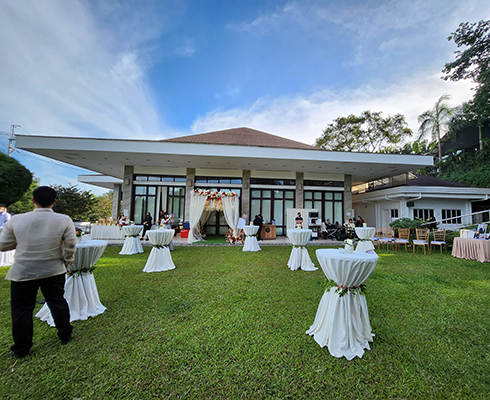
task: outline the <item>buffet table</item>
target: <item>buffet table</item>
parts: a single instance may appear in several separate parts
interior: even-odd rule
[[[456,237],[453,243],[452,256],[458,258],[470,260],[475,260],[481,262],[490,262],[490,240],[480,239],[471,239]]]
[[[91,239],[96,240],[124,240],[124,234],[123,229],[116,225],[114,226],[92,225],[90,233]]]
[[[350,360],[357,356],[361,358],[364,353],[364,349],[370,350],[369,343],[373,341],[366,299],[362,292],[362,285],[374,269],[378,259],[377,255],[367,253],[355,252],[350,254],[342,252],[338,249],[322,249],[316,251],[317,258],[326,277],[332,283],[332,287],[326,289],[320,302],[313,325],[306,333],[313,336],[316,342],[322,347],[327,346],[331,355],[339,358],[344,357]]]
[[[140,253],[144,253],[140,240],[140,234],[143,228],[143,225],[127,225],[122,228],[125,236],[125,240],[121,252],[118,254],[123,255],[131,255]]]
[[[249,251],[249,252],[253,252],[260,251],[261,249],[258,244],[257,237],[256,237],[259,227],[254,225],[245,225],[244,230],[245,235],[245,239],[243,249],[244,252]]]
[[[162,229],[158,230],[147,231],[148,237],[153,246],[145,266],[142,272],[156,272],[176,269],[171,256],[169,245],[176,231],[172,229]]]
[[[292,244],[292,249],[290,257],[287,265],[292,271],[299,269],[306,271],[313,271],[317,270],[309,255],[308,251],[306,247],[309,240],[312,234],[312,229],[287,229],[287,235],[290,240]]]
[[[356,248],[356,251],[361,252],[365,252],[375,254],[374,250],[374,246],[372,240],[375,234],[375,228],[367,227],[356,227],[355,230],[356,234],[359,238],[359,242]]]
[[[0,252],[0,267],[10,266],[13,264],[14,258],[15,250],[9,250],[11,251]],[[0,235],[1,233],[4,227],[0,227]]]
[[[105,311],[106,307],[101,304],[92,271],[94,265],[104,252],[108,244],[107,241],[93,240],[76,244],[76,252],[73,264],[69,266],[65,283],[65,291],[64,296],[69,306],[70,312],[70,321],[81,320],[86,320],[91,317],[101,314]],[[51,313],[46,303],[35,316],[46,322],[51,326],[55,326]]]

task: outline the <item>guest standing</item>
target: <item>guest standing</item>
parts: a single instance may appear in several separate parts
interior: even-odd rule
[[[168,214],[170,213],[166,212],[163,214],[163,218],[162,221],[165,228],[166,229],[172,229],[172,223],[174,222],[173,217],[174,217],[173,214]],[[174,250],[173,243],[173,238],[169,245],[170,252]]]
[[[148,211],[143,222],[143,230],[142,234],[141,239],[144,239],[145,236],[147,231],[150,230],[151,230],[152,224],[152,218],[150,213]],[[148,237],[145,239],[148,240]]]
[[[254,225],[259,227],[257,235],[257,240],[260,241],[262,240],[261,235],[262,228],[263,222],[263,218],[261,214],[257,214],[259,215],[256,215],[254,220],[253,223]]]
[[[7,211],[6,205],[4,204],[0,204],[0,227],[2,227],[10,220],[11,216]]]
[[[35,207],[34,211],[14,216],[5,226],[0,236],[0,251],[16,250],[14,262],[7,274],[6,279],[11,281],[11,300],[12,332],[14,344],[11,348],[12,353],[18,358],[22,358],[28,355],[33,344],[33,319],[32,315],[36,302],[36,295],[40,287],[52,315],[62,344],[66,344],[71,340],[73,328],[70,323],[70,314],[68,305],[64,297],[64,291],[66,267],[73,263],[77,242],[74,224],[68,216],[56,213],[52,209],[56,199],[56,190],[46,186],[40,186],[33,191],[33,203]]]

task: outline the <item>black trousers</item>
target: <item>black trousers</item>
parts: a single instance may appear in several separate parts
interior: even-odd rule
[[[150,226],[146,225],[143,225],[143,231],[141,237],[142,238],[144,239],[145,236],[147,231],[150,230],[151,230],[151,224]]]
[[[17,355],[24,356],[28,354],[33,344],[33,313],[36,302],[36,296],[39,288],[40,288],[53,317],[61,341],[66,341],[70,339],[73,328],[70,323],[70,314],[68,305],[64,297],[65,274],[61,274],[54,276],[36,280],[17,282],[11,280],[11,302],[12,332],[14,343],[11,349]]]

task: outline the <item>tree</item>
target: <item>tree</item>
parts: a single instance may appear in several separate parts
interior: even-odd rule
[[[60,185],[53,185],[52,187],[56,190],[57,194],[56,202],[53,209],[56,212],[68,215],[74,220],[81,220],[86,221],[90,219],[90,217],[93,212],[93,208],[97,202],[95,196],[89,191],[82,191],[74,186],[64,187]]]
[[[484,148],[481,133],[481,129],[484,123],[490,119],[490,21],[481,21],[477,23],[461,23],[456,31],[451,34],[448,38],[449,41],[454,40],[458,48],[465,46],[465,51],[458,50],[455,52],[456,56],[456,60],[450,63],[446,63],[443,72],[445,75],[442,79],[457,81],[463,79],[471,79],[476,83],[475,94],[473,99],[467,105],[466,112],[469,117],[469,121],[479,128],[480,149]]]
[[[339,117],[326,127],[321,137],[317,139],[315,145],[328,150],[339,151],[348,151],[381,152],[385,148],[389,148],[391,153],[394,145],[400,144],[405,138],[412,136],[412,131],[409,129],[404,116],[399,114],[392,117],[383,118],[380,112],[372,112],[368,110],[363,112],[360,116],[350,115],[347,117]]]
[[[6,155],[6,154],[0,152],[0,203],[4,203],[8,206],[18,201],[29,188],[32,181],[32,173],[15,159]]]
[[[35,189],[39,186],[40,180],[34,176],[32,182],[29,188],[22,196],[18,201],[9,206],[8,211],[13,214],[18,214],[28,212],[34,210],[34,205],[32,202],[33,195],[32,194]]]
[[[441,144],[440,142],[441,134],[448,130],[448,125],[451,120],[452,108],[447,102],[450,98],[450,95],[444,94],[438,99],[433,108],[422,113],[418,118],[418,122],[421,124],[419,130],[420,135],[419,135],[418,141],[429,134],[433,142],[437,142],[438,146],[439,160],[443,159],[442,158]]]
[[[93,208],[91,217],[89,218],[92,220],[96,220],[100,218],[106,218],[112,215],[113,192],[107,192],[100,196],[96,196],[96,203]]]

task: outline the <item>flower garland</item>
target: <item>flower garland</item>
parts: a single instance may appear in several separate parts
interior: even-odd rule
[[[336,287],[335,293],[338,293],[339,297],[342,297],[348,293],[351,292],[354,298],[356,294],[365,295],[366,288],[366,284],[360,284],[359,286],[345,287],[341,285],[340,286],[332,280],[325,278],[325,290],[329,291],[332,287]]]
[[[232,191],[228,192],[215,191],[203,189],[194,189],[194,195],[199,196],[206,196],[207,198],[204,207],[204,211],[223,211],[222,200],[223,197],[238,197],[237,193]]]
[[[93,273],[95,266],[92,266],[92,267],[80,269],[81,270],[67,271],[66,275],[69,277],[74,277],[75,275],[80,276],[86,273]]]
[[[306,245],[293,245],[292,244],[293,248],[297,248],[304,249],[308,246]]]

